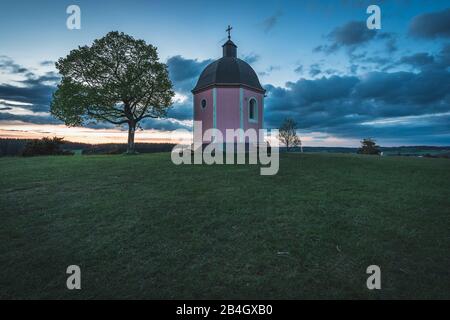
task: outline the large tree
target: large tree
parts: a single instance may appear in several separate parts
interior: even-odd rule
[[[53,96],[51,107],[51,113],[56,117],[64,121],[66,125],[73,126],[83,125],[89,122],[105,121],[119,126],[128,124],[128,145],[127,152],[134,153],[134,139],[135,131],[142,119],[149,118],[157,118],[166,116],[168,109],[171,105],[174,94],[171,82],[168,75],[167,66],[159,61],[156,48],[142,40],[137,40],[127,34],[116,32],[109,32],[105,37],[95,40],[91,46],[84,46],[71,51],[67,57],[58,59],[56,66],[62,76],[62,80]]]
[[[288,150],[289,152],[291,148],[300,146],[301,148],[301,141],[297,134],[296,130],[297,128],[297,123],[291,118],[286,118],[283,123],[279,129],[279,138],[282,143],[285,144],[287,152]]]

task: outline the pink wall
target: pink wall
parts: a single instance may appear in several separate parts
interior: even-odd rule
[[[241,126],[240,101],[241,92],[239,87],[216,87],[216,128],[220,130],[225,137],[226,129],[239,129]],[[243,125],[243,129],[246,130],[250,128],[259,129],[263,128],[263,101],[264,97],[263,93],[258,92],[245,88],[242,89]],[[213,109],[213,88],[194,94],[194,121],[202,121],[202,135],[208,129],[213,128],[214,124]],[[254,97],[257,101],[257,123],[250,122],[248,117],[249,115],[249,100]],[[207,107],[202,110],[201,103],[202,99],[206,99],[207,103]],[[210,142],[205,140],[205,143]]]
[[[200,92],[194,95],[194,121],[202,121],[202,137],[206,129],[214,127],[213,126],[213,88]],[[201,102],[204,98],[208,104],[204,110],[201,106]]]
[[[240,128],[240,112],[239,101],[240,95],[239,88],[217,88],[217,104],[216,111],[217,127],[222,133],[224,135],[227,129],[236,129]]]

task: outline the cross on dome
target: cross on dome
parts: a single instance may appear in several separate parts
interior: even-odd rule
[[[226,30],[228,33],[228,38],[230,41],[231,37],[231,30],[233,29],[229,24],[228,27]]]

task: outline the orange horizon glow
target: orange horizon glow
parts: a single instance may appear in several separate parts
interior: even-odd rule
[[[69,127],[62,125],[35,124],[19,121],[0,121],[0,138],[23,139],[40,139],[44,137],[62,137],[65,141],[93,144],[114,143],[127,143],[128,131],[117,129],[96,129],[81,127]],[[135,134],[135,142],[148,143],[179,143],[191,138],[189,133],[155,130],[138,130]]]
[[[68,127],[62,124],[57,125],[43,124],[36,124],[19,121],[6,121],[0,121],[0,138],[23,139],[40,139],[44,137],[60,137],[67,141],[91,144],[115,143],[126,144],[128,133],[126,130],[114,129],[97,129],[82,127]],[[150,129],[136,131],[135,138],[135,143],[159,143],[184,144],[192,142],[192,133],[186,130],[165,131],[161,130]],[[300,135],[303,146],[309,146],[313,147],[318,146],[349,147],[354,147],[359,145],[359,139],[344,139],[332,136],[320,139],[315,138],[324,133],[318,132],[309,132]]]

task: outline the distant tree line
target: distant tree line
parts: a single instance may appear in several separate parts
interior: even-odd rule
[[[31,140],[23,139],[0,139],[0,156],[15,156],[20,155],[26,144],[26,143]]]
[[[82,150],[83,155],[108,154],[122,154],[128,151],[128,144],[100,144],[98,145],[90,145]],[[146,153],[167,152],[171,152],[175,144],[163,143],[135,143],[135,151],[138,153]]]
[[[34,152],[41,153],[41,152],[45,153],[50,151],[56,152],[58,146],[63,149],[60,151],[69,150],[76,150],[86,148],[90,146],[89,144],[80,143],[65,141],[61,138],[56,138],[54,141],[54,138],[32,139],[23,139],[1,138],[0,141],[0,156],[15,156],[28,155]]]
[[[52,138],[45,137],[41,139],[35,139],[27,142],[24,147],[22,151],[22,156],[29,156],[50,155],[73,155],[74,153],[68,150],[63,150],[62,146],[65,142],[63,138],[54,137]]]
[[[0,140],[0,156],[22,156],[60,154],[70,154],[74,151],[80,151],[83,155],[106,154],[121,154],[126,152],[128,147],[126,143],[120,144],[111,143],[109,144],[89,144],[66,141],[60,138],[26,139],[12,139],[4,138]],[[170,152],[176,144],[162,143],[136,143],[136,151],[140,153]]]

